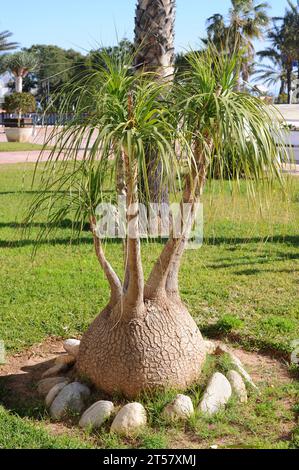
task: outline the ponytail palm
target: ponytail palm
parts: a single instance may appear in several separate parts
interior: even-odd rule
[[[278,175],[276,139],[281,138],[268,108],[257,98],[235,91],[235,58],[225,58],[210,48],[204,55],[189,54],[190,69],[171,90],[168,85],[159,83],[152,74],[131,75],[129,67],[105,56],[105,66],[91,76],[86,78],[65,98],[64,107],[76,94],[77,100],[74,120],[61,130],[56,130],[57,142],[45,167],[40,192],[30,208],[29,221],[40,211],[45,211],[48,217],[50,230],[68,215],[79,229],[88,220],[94,243],[96,255],[109,283],[111,295],[106,307],[83,335],[77,363],[78,372],[101,389],[109,393],[120,392],[133,399],[142,391],[166,387],[185,388],[199,378],[205,355],[205,348],[201,333],[181,300],[178,285],[179,266],[196,212],[195,205],[200,199],[214,159],[218,157],[223,168],[232,157],[235,177],[243,174],[251,180],[271,179]],[[188,205],[188,228],[176,233],[171,222],[169,238],[146,280],[143,271],[139,226],[140,179],[147,180],[146,152],[152,145],[156,148],[163,179],[168,180],[171,190]],[[122,193],[125,197],[127,222],[134,230],[127,232],[124,245],[124,276],[120,278],[106,258],[96,225],[96,205],[107,198],[107,183],[113,191],[113,199],[120,193],[118,175],[124,175]],[[82,159],[78,159],[78,148],[85,148]]]
[[[4,67],[14,75],[16,83],[15,88],[15,92],[21,93],[23,89],[23,80],[28,74],[36,69],[38,65],[38,60],[35,54],[26,52],[23,51],[8,55],[4,58]]]

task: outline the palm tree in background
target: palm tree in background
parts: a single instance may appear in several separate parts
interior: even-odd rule
[[[244,82],[248,81],[251,74],[254,61],[255,50],[253,43],[254,40],[263,38],[265,29],[268,25],[270,20],[267,11],[269,7],[268,3],[257,3],[256,0],[231,0],[232,6],[229,11],[228,22],[221,14],[216,14],[207,19],[207,25],[208,41],[213,43],[219,48],[230,53],[242,51],[240,67],[242,77]]]
[[[280,56],[276,57],[274,56],[270,58],[271,63],[267,64],[259,64],[255,73],[256,77],[256,81],[263,81],[267,85],[271,86],[275,86],[280,82],[279,95],[280,99],[284,95],[286,88],[287,78],[287,74]]]
[[[5,52],[13,50],[18,46],[18,43],[14,42],[8,42],[9,39],[12,35],[12,33],[8,31],[3,31],[1,32],[0,33],[0,52]]]
[[[17,52],[11,55],[5,56],[2,62],[2,69],[11,72],[15,78],[15,91],[21,93],[23,90],[23,79],[31,72],[37,68],[38,64],[38,59],[36,54],[23,51],[21,52]]]
[[[293,70],[296,61],[298,64],[298,79],[299,77],[299,1],[297,1],[297,6],[290,0],[287,1],[290,8],[286,10],[284,17],[277,17],[273,18],[273,28],[268,32],[267,37],[271,44],[270,47],[257,53],[261,59],[267,59],[271,61],[271,65],[267,64],[259,67],[258,72],[259,77],[269,83],[274,83],[275,76],[281,81],[280,94],[284,92],[287,87],[288,103],[291,103],[292,87],[294,76]]]
[[[136,70],[142,70],[148,72],[155,73],[156,79],[163,80],[172,81],[174,73],[175,49],[174,50],[176,0],[138,0],[136,9],[135,22],[135,46],[136,52],[135,61],[135,66]],[[161,162],[158,162],[156,156],[156,149],[147,150],[148,182],[150,195],[152,201],[168,201],[168,189],[162,184],[161,175]]]
[[[281,81],[279,95],[283,94],[287,88],[288,100],[290,103],[293,66],[293,61],[295,57],[292,48],[290,48],[288,39],[289,35],[286,35],[286,27],[282,32],[282,28],[274,24],[272,30],[268,32],[267,37],[271,44],[269,47],[264,50],[258,52],[257,56],[261,59],[265,59],[270,61],[271,65],[265,64],[258,66],[257,73],[260,78],[263,79],[270,84],[274,84],[276,70],[276,79]],[[269,79],[271,75],[273,80]]]
[[[292,0],[288,0],[288,4],[290,9],[286,11],[283,21],[281,32],[283,37],[284,37],[287,44],[288,49],[293,58],[293,62],[297,61],[298,65],[298,79],[299,77],[299,0],[297,0],[297,6]]]

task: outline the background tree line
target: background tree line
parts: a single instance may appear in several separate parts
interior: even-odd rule
[[[299,1],[287,0],[287,8],[283,17],[269,17],[270,7],[269,3],[253,0],[231,0],[231,6],[226,16],[217,13],[207,19],[207,35],[202,40],[202,49],[210,42],[227,54],[238,53],[239,57],[239,77],[238,88],[247,88],[252,80],[262,82],[270,88],[279,84],[277,102],[282,103],[290,103],[292,99],[292,91],[295,81],[299,76]],[[91,51],[86,55],[72,49],[66,50],[55,45],[33,45],[29,48],[23,48],[22,52],[28,54],[27,61],[28,66],[24,75],[22,87],[23,91],[28,92],[33,90],[41,109],[52,107],[54,112],[54,102],[50,99],[66,84],[80,78],[83,74],[100,65],[101,52],[105,51],[111,55],[133,52],[134,46],[128,39],[123,39],[117,46],[99,48]],[[17,43],[11,41],[11,32],[5,31],[0,34],[0,51],[5,52],[0,61],[1,71],[11,70],[11,67],[5,66],[5,56],[17,47]],[[176,72],[185,67],[188,62],[185,53],[176,55]],[[268,46],[264,49],[256,53],[254,44],[256,40],[267,40]],[[12,80],[9,86],[15,91],[17,81]],[[29,55],[35,58],[30,65]]]

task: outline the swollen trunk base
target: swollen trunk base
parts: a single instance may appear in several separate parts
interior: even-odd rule
[[[109,394],[120,393],[129,398],[133,398],[145,391],[152,391],[162,388],[172,388],[183,390],[199,378],[202,366],[205,359],[205,348],[203,339],[197,326],[185,307],[178,303],[174,303],[168,299],[157,299],[153,301],[145,301],[140,311],[128,312],[121,311],[121,304],[116,305],[111,311],[108,307],[98,316],[84,335],[81,342],[77,364],[78,371],[84,378],[88,379],[99,389]]]

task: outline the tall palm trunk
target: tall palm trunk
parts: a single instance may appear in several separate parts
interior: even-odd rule
[[[175,12],[175,0],[138,0],[136,11],[135,26],[135,46],[137,50],[135,65],[142,68],[160,74],[158,76],[171,78],[173,73],[174,57],[174,34]]]
[[[287,70],[287,88],[288,100],[288,104],[291,104],[291,98],[292,80],[292,70],[293,72],[292,66],[293,65],[289,64]]]
[[[135,66],[137,70],[141,68],[146,71],[153,72],[158,79],[167,80],[171,81],[173,77],[174,67],[174,36],[175,14],[175,0],[138,0],[136,9],[135,26],[135,45],[136,51]],[[148,177],[149,195],[152,202],[168,202],[168,190],[162,181],[162,171],[161,164],[156,163],[157,159],[153,148],[147,154]]]
[[[285,89],[285,80],[283,79],[281,79],[281,83],[279,92],[279,96],[280,96],[284,93]]]

